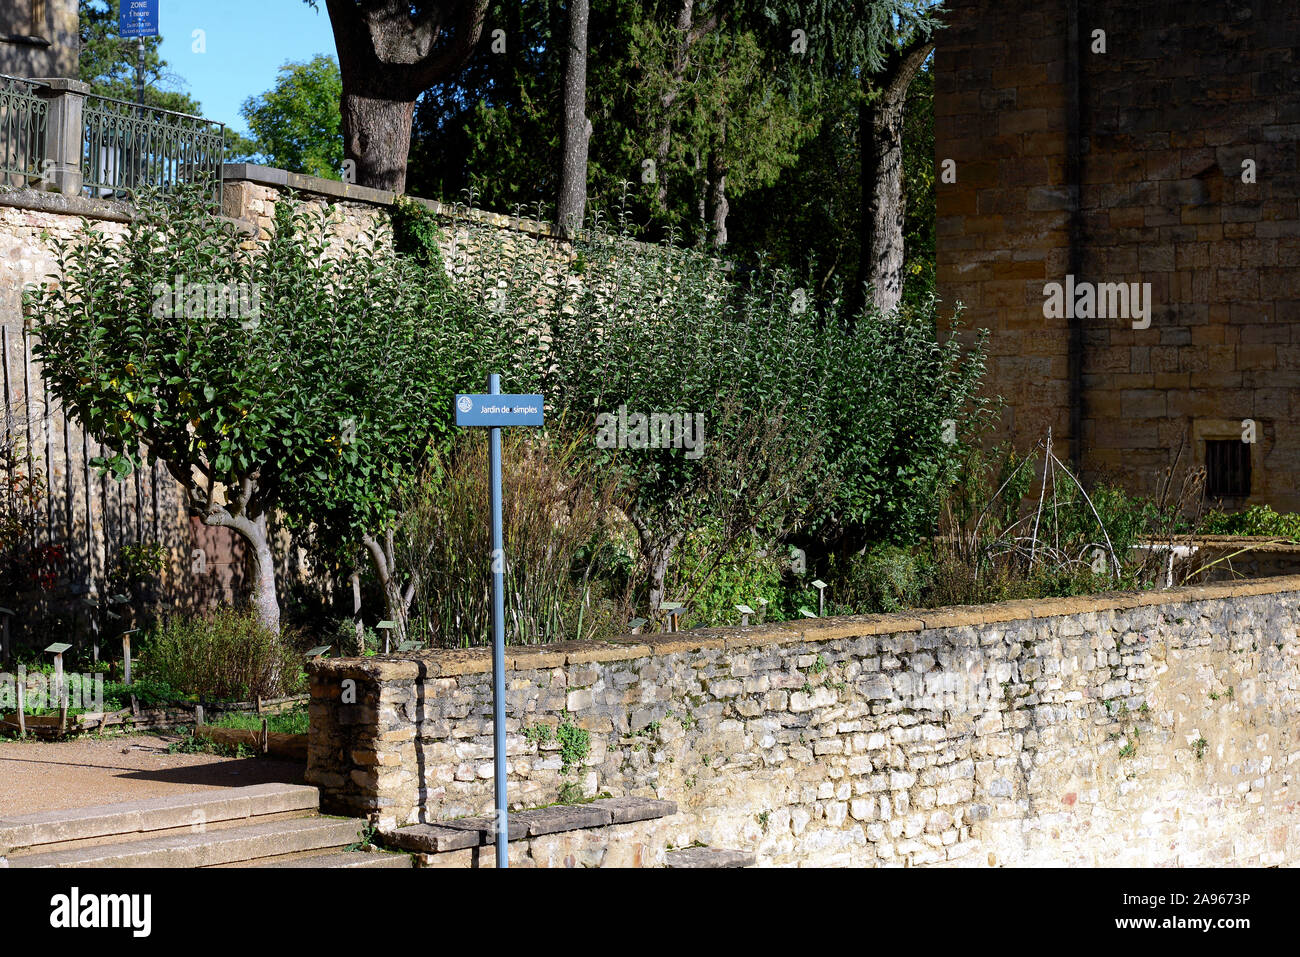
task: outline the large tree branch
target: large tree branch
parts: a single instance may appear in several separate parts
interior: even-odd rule
[[[881,91],[886,101],[891,104],[903,97],[915,76],[926,59],[934,49],[934,40],[929,34],[916,33],[906,44],[891,51],[882,70],[877,73],[865,75],[867,82]]]

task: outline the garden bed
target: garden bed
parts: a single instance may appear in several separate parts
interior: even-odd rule
[[[262,701],[202,704],[178,702],[155,708],[125,708],[110,712],[86,712],[68,715],[64,729],[59,715],[26,715],[24,719],[27,733],[46,739],[72,734],[103,731],[107,729],[144,730],[190,726],[210,727],[199,723],[197,709],[202,706],[205,717],[229,714],[276,715],[306,703],[309,696],[304,694]],[[21,730],[16,712],[11,712],[0,717],[0,729],[17,734]],[[305,734],[301,756],[305,761]],[[298,737],[292,734],[281,737]]]

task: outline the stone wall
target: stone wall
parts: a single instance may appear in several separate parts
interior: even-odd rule
[[[1293,778],[1300,751],[1295,729],[1300,696],[1300,576],[1248,583],[701,631],[507,651],[507,747],[512,806],[531,807],[555,802],[566,783],[593,795],[660,797],[677,802],[680,813],[663,824],[673,845],[706,844],[756,852],[762,865],[1275,865],[1300,862],[1300,812]],[[313,664],[308,782],[320,786],[327,811],[371,816],[385,827],[486,813],[493,803],[490,654],[469,648],[384,658],[323,660]]]
[[[942,297],[964,302],[966,319],[991,331],[988,390],[1009,403],[999,434],[1023,446],[1042,439],[1049,425],[1062,448],[1069,440],[1086,476],[1114,476],[1137,491],[1152,492],[1169,465],[1204,465],[1206,440],[1241,439],[1244,418],[1256,422],[1250,499],[1285,509],[1300,508],[1293,476],[1300,467],[1300,435],[1289,426],[1300,410],[1300,96],[1293,53],[1300,44],[1300,8],[1262,0],[1216,3],[1049,0],[957,0],[948,4],[934,59],[936,161],[955,160],[956,182],[937,184],[938,277]],[[1044,285],[1069,275],[1091,283],[1150,283],[1153,303],[1147,329],[1122,318],[1047,319],[1043,315]],[[1096,30],[1105,31],[1105,52],[1094,52]],[[1254,163],[1254,182],[1243,182],[1244,161]]]

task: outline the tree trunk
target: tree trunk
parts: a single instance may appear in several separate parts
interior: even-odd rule
[[[341,122],[344,139],[345,156],[356,164],[357,184],[401,194],[404,190],[415,101],[406,102],[357,92],[344,92],[341,103]]]
[[[908,87],[934,45],[927,40],[918,40],[893,54],[883,73],[869,78],[874,87],[871,94],[864,93],[859,103],[859,133],[861,164],[862,215],[860,241],[859,281],[855,293],[861,296],[868,285],[871,304],[881,312],[889,312],[898,307],[902,294],[904,257],[903,232],[905,208],[902,178],[902,159],[904,107]]]
[[[230,528],[245,541],[249,548],[248,558],[252,580],[251,591],[251,602],[254,613],[259,622],[278,635],[280,628],[280,614],[276,590],[274,557],[268,539],[266,514],[261,512],[254,520],[243,514],[231,514],[224,506],[208,507],[202,519],[206,526]]]
[[[682,536],[681,532],[662,534],[655,534],[643,516],[634,511],[629,514],[629,518],[637,531],[642,555],[647,564],[647,599],[649,607],[649,618],[654,616],[665,596],[666,573],[672,555]]]
[[[268,541],[266,514],[261,514],[254,522],[248,522],[254,530],[254,534],[245,536],[252,548],[251,559],[253,582],[252,604],[259,621],[276,634],[280,632],[280,613],[276,591],[274,556]]]
[[[353,596],[353,613],[355,632],[355,655],[360,657],[365,655],[365,634],[364,625],[361,613],[361,602],[360,569],[354,569],[349,577]]]
[[[394,636],[399,643],[406,640],[408,603],[403,596],[397,579],[394,540],[393,534],[390,530],[382,543],[374,536],[367,533],[362,536],[362,541],[370,554],[383,591],[387,617],[395,623]]]
[[[708,164],[709,194],[709,224],[712,244],[716,249],[725,246],[728,240],[726,222],[729,210],[729,205],[726,193],[726,170],[720,158],[719,152],[725,141],[725,125],[719,134],[719,144],[710,155]]]
[[[342,84],[341,116],[346,158],[355,162],[358,185],[403,192],[415,101],[422,92],[459,70],[473,53],[481,35],[488,0],[429,0],[415,5],[406,0],[325,0],[335,40]]]
[[[569,0],[568,41],[565,48],[562,99],[562,122],[560,152],[560,182],[557,209],[557,227],[562,238],[572,236],[580,229],[584,218],[587,193],[588,148],[592,127],[585,113],[589,0]]]

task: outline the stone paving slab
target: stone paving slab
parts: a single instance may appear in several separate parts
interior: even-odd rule
[[[674,801],[637,797],[619,797],[594,801],[591,806],[607,809],[611,814],[613,824],[622,824],[673,816],[677,813],[677,805]]]

